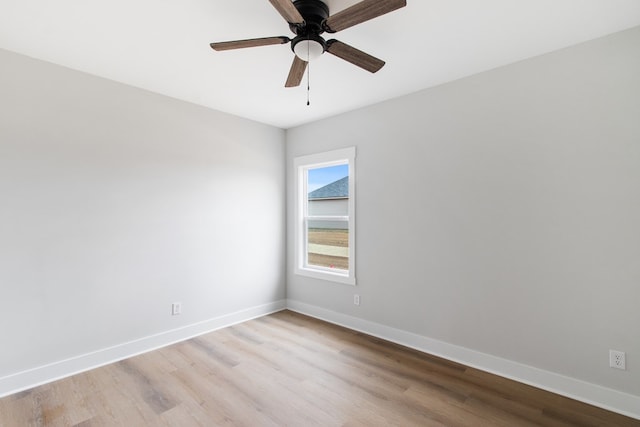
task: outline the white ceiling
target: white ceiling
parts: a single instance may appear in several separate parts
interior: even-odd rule
[[[283,35],[292,36],[286,23],[267,0],[0,0],[0,47],[9,50],[166,95],[283,128],[287,128],[412,92],[632,27],[640,25],[640,0],[408,0],[407,7],[340,32],[331,36],[387,61],[386,67],[372,75],[327,53],[311,65],[311,107],[306,107],[306,79],[299,88],[285,89],[284,85],[293,57],[289,44],[221,52],[210,50],[209,42]],[[327,0],[332,14],[359,0]]]

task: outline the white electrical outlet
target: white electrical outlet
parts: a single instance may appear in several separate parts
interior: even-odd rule
[[[180,315],[182,311],[181,303],[179,302],[175,302],[177,303],[173,303],[172,306],[171,314],[175,316],[176,315]]]
[[[613,350],[610,350],[610,367],[618,369],[625,370],[626,368],[626,357],[625,352]]]
[[[360,296],[357,294],[355,294],[354,297],[354,305],[359,306],[360,304]]]

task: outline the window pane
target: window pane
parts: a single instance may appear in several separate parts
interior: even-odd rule
[[[348,221],[332,220],[324,220],[310,219],[307,223],[307,236],[308,240],[307,249],[307,261],[308,265],[318,266],[332,269],[349,270],[349,254]]]
[[[311,193],[318,189],[326,186],[348,176],[349,175],[348,164],[344,164],[322,167],[309,168],[308,173],[308,191]],[[343,196],[348,197],[348,187],[347,187]]]
[[[343,164],[334,166],[315,168],[309,169],[307,178],[308,198],[308,215],[326,215],[345,216],[349,214],[348,210],[349,190],[349,171],[348,164]]]

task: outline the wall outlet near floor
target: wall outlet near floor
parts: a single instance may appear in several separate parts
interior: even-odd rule
[[[173,316],[178,315],[180,315],[182,311],[182,306],[180,302],[177,302],[172,304],[171,313]]]
[[[360,296],[358,294],[354,294],[354,299],[353,301],[354,305],[359,306],[360,304]]]
[[[625,352],[613,350],[610,350],[610,367],[618,369],[625,370],[626,368],[626,357]]]

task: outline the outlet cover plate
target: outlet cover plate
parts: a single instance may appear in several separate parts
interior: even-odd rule
[[[626,357],[625,352],[613,350],[610,350],[610,367],[613,368],[624,370],[626,370]]]
[[[172,312],[171,310],[172,315],[180,315],[182,310],[180,301],[172,304]]]

